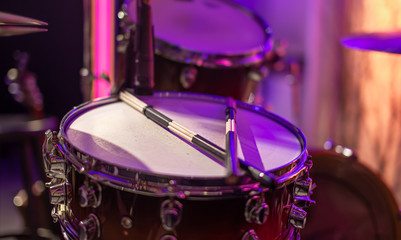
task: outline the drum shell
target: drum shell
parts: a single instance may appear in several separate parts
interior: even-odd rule
[[[97,208],[84,208],[79,205],[79,188],[84,182],[86,176],[75,171],[71,174],[72,179],[73,197],[71,204],[72,211],[75,217],[79,220],[85,219],[90,213],[94,213],[99,219],[101,224],[102,239],[150,239],[158,240],[164,235],[169,234],[177,237],[177,239],[191,239],[196,240],[210,239],[214,240],[223,239],[240,239],[247,230],[254,229],[260,239],[287,239],[286,236],[290,234],[291,229],[287,225],[287,220],[289,208],[292,202],[292,195],[291,197],[293,183],[283,188],[265,193],[266,202],[269,206],[269,214],[266,222],[261,225],[248,223],[245,219],[244,215],[247,198],[244,195],[237,198],[200,200],[178,199],[183,205],[183,212],[181,221],[173,231],[167,231],[162,226],[160,215],[160,207],[162,202],[169,198],[149,196],[122,191],[115,188],[102,185],[102,204]],[[133,227],[130,229],[126,229],[120,224],[122,217],[130,217],[133,221]]]
[[[400,239],[401,235],[401,227],[398,206],[391,192],[382,180],[373,172],[362,164],[358,162],[355,156],[348,157],[331,150],[320,150],[316,149],[308,152],[312,155],[314,165],[310,172],[310,174],[317,186],[313,195],[318,204],[310,208],[308,214],[308,223],[305,228],[301,233],[303,239],[311,240],[316,239]]]
[[[207,68],[199,66],[194,66],[170,60],[159,55],[155,55],[155,90],[160,91],[183,91],[204,93],[226,97],[232,97],[236,99],[248,102],[250,95],[256,91],[260,83],[249,78],[248,74],[254,67],[241,66],[229,68]],[[179,79],[184,69],[189,67],[192,68],[196,68],[197,72],[194,83],[188,88],[184,88]]]

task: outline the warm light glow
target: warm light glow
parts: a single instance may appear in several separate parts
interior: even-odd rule
[[[345,61],[346,75],[343,83],[344,95],[344,139],[349,145],[356,146],[361,161],[380,174],[394,192],[400,204],[401,202],[401,177],[399,173],[401,166],[399,159],[401,152],[401,55],[386,53],[345,49]],[[401,7],[398,0],[390,0],[386,1],[376,0],[367,1],[363,0],[348,1],[349,33],[356,33],[395,32],[401,30]]]
[[[110,91],[111,85],[114,81],[114,11],[115,13],[114,1],[102,0],[92,0],[92,24],[91,28],[92,30],[91,35],[92,43],[92,72],[97,78],[93,81],[92,98],[104,97],[110,95]],[[103,78],[99,78],[103,74],[109,78],[110,82],[108,82]]]

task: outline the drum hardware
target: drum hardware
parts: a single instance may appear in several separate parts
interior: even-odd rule
[[[172,199],[167,199],[163,201],[160,207],[160,216],[163,228],[168,231],[172,231],[179,224],[181,220],[183,209],[183,204],[176,200],[171,198]]]
[[[181,84],[184,89],[188,89],[192,87],[195,82],[197,77],[198,71],[196,67],[192,65],[182,68],[179,78]]]
[[[308,196],[295,196],[294,199],[294,205],[301,208],[307,208],[317,203]]]
[[[47,177],[52,179],[51,184],[54,181],[58,181],[57,178],[62,180],[66,179],[67,172],[69,171],[66,161],[61,152],[61,148],[59,144],[59,139],[56,131],[47,130],[45,133],[46,139],[44,143],[42,148],[44,163],[45,172]],[[46,186],[50,186],[47,183]]]
[[[226,181],[227,183],[232,185],[237,184],[239,180],[239,176],[241,175],[240,170],[238,157],[237,150],[237,138],[236,115],[236,104],[233,98],[227,98],[227,106],[225,110],[226,116],[226,128],[225,147],[226,151],[225,160],[227,172]]]
[[[305,227],[306,219],[307,212],[300,208],[292,204],[290,208],[290,210],[288,218],[288,223],[290,224],[297,229],[302,229]]]
[[[167,234],[169,235],[165,235],[160,238],[160,240],[178,240],[175,236],[171,235]]]
[[[79,239],[86,240],[100,239],[101,235],[101,227],[100,222],[98,218],[95,214],[91,213],[85,220],[79,222]]]
[[[309,178],[303,179],[297,179],[294,184],[295,184],[294,189],[294,196],[310,196],[312,183],[312,179],[308,177]]]
[[[92,180],[88,180],[79,188],[80,202],[80,206],[83,207],[90,207],[95,208],[99,207],[102,201],[102,188],[100,184]]]
[[[245,87],[244,94],[244,96],[248,96],[240,100],[250,104],[254,103],[254,104],[258,103],[259,100],[255,99],[256,98],[255,93],[257,93],[259,89],[259,87],[261,83],[268,75],[269,71],[267,65],[268,64],[259,64],[259,66],[253,66],[250,70],[247,75],[247,77],[249,80]],[[269,59],[265,60],[269,62]]]
[[[241,239],[242,240],[260,240],[260,239],[257,235],[255,231],[252,229],[251,229],[246,232],[244,234]]]
[[[315,204],[316,202],[310,198],[310,196],[312,189],[312,180],[309,176],[309,170],[306,175],[299,178],[295,181],[294,186],[294,194],[293,192],[294,198],[294,204],[298,207],[303,208],[307,208]]]
[[[135,32],[134,45],[133,52],[128,52],[128,55],[133,54],[134,58],[134,74],[130,75],[132,77],[125,80],[128,82],[128,86],[134,89],[135,94],[142,95],[152,95],[155,83],[154,80],[154,43],[152,19],[152,9],[150,4],[150,0],[137,0],[137,24],[135,28]],[[127,50],[131,50],[128,47]],[[132,65],[127,67],[133,67]]]
[[[120,92],[120,99],[127,104],[143,114],[150,119],[168,130],[169,130],[181,137],[183,139],[193,144],[224,163],[225,163],[225,157],[226,151],[210,141],[190,130],[175,122],[171,119],[149,106],[144,102],[137,98],[128,91]],[[263,172],[250,165],[245,164],[243,160],[239,162],[241,169],[251,178],[265,187],[271,189],[275,189],[275,177],[272,173]]]
[[[81,68],[79,73],[81,78],[81,89],[84,94],[85,94],[84,99],[90,99],[90,95],[91,93],[87,90],[92,89],[94,81],[94,80],[99,79],[101,79],[106,81],[111,84],[111,80],[109,75],[105,73],[102,73],[99,75],[94,74],[91,70],[85,67],[84,67],[82,68]]]
[[[249,198],[246,203],[245,208],[245,213],[244,211],[246,221],[250,223],[255,223],[260,225],[265,223],[269,214],[269,206],[266,204],[264,194],[262,191],[253,191],[255,192],[251,192]]]
[[[122,227],[125,229],[130,229],[134,226],[134,222],[132,218],[129,216],[124,216],[122,217],[120,222]]]
[[[57,183],[57,179],[53,179],[48,185],[50,190],[50,203],[54,205],[58,205],[61,204],[66,205],[70,202],[72,198],[71,195],[72,191],[71,184],[66,182],[61,182]]]

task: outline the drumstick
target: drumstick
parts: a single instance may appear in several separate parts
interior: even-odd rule
[[[227,100],[226,117],[226,153],[225,157],[227,173],[226,180],[227,183],[232,185],[237,183],[240,175],[238,158],[237,153],[237,140],[236,117],[236,103],[233,98],[229,97]]]
[[[125,90],[119,94],[121,100],[129,105],[138,111],[142,113],[147,117],[158,124],[174,133],[185,140],[193,144],[224,163],[226,154],[224,150],[215,144],[210,141],[177,123],[145,103],[133,95],[129,92]],[[263,172],[249,165],[242,160],[239,163],[241,169],[250,177],[254,180],[258,182],[265,187],[272,189],[276,188],[275,187],[275,176],[272,174],[267,172]]]

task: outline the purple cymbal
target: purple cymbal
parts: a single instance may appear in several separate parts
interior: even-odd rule
[[[399,32],[377,33],[371,33],[355,35],[348,36],[341,39],[341,43],[346,47],[354,49],[375,51],[384,52],[390,53],[401,54],[401,31]]]
[[[31,33],[47,31],[46,27],[49,25],[45,22],[31,18],[21,16],[0,11],[0,36],[10,36],[26,34]]]

